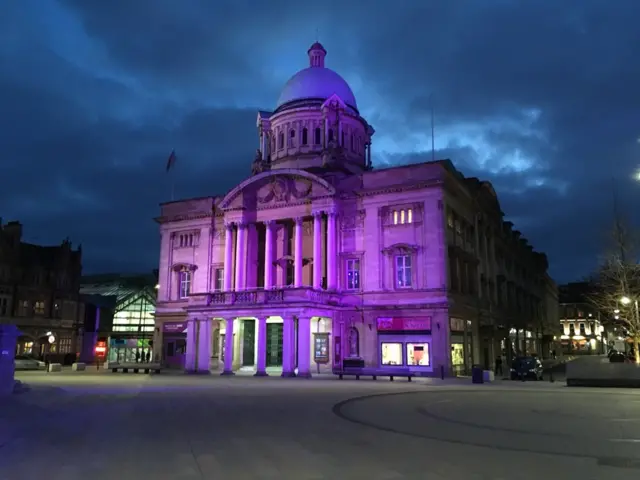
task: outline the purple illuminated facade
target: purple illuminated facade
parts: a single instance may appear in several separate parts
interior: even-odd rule
[[[160,346],[165,365],[197,372],[219,372],[227,375],[242,369],[259,375],[308,376],[340,369],[345,359],[354,359],[375,370],[404,369],[427,375],[456,374],[453,344],[460,333],[465,365],[481,360],[480,301],[453,303],[452,277],[459,281],[458,265],[476,265],[467,278],[481,279],[477,260],[455,263],[464,256],[452,245],[446,222],[450,204],[459,212],[471,204],[469,185],[448,160],[384,169],[371,168],[371,146],[374,129],[360,116],[353,92],[339,75],[323,66],[326,52],[317,42],[308,51],[310,65],[287,82],[274,112],[258,112],[257,120],[259,148],[252,166],[252,175],[225,195],[165,203],[160,216],[161,248],[155,343]],[[490,335],[490,357],[499,351],[506,335]],[[491,186],[482,189],[499,213]],[[496,226],[504,227],[500,211]]]

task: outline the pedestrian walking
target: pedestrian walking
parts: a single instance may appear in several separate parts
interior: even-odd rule
[[[495,375],[503,375],[503,363],[502,358],[501,356],[497,356],[495,362]]]

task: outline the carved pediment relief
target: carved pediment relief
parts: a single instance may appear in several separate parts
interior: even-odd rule
[[[391,246],[385,248],[381,251],[385,255],[408,255],[417,253],[419,249],[419,246],[405,243],[398,243]]]
[[[259,190],[257,197],[259,203],[264,204],[275,202],[294,202],[298,200],[302,200],[307,198],[311,195],[312,189],[312,182],[307,179],[297,179],[290,176],[278,175],[271,178],[270,182]]]
[[[268,205],[274,203],[296,203],[314,198],[335,195],[335,188],[323,179],[311,173],[302,170],[292,169],[278,169],[280,170],[260,173],[246,180],[229,192],[220,203],[220,209],[242,208],[253,203],[253,208]]]

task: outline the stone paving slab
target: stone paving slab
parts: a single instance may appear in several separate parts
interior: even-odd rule
[[[345,421],[333,413],[332,406],[349,398],[391,392],[394,403],[354,402],[355,414],[364,415],[368,422],[393,419],[397,424],[417,422],[401,412],[413,413],[415,405],[410,398],[435,392],[450,391],[466,397],[480,389],[496,394],[514,392],[531,396],[534,406],[538,395],[557,396],[559,402],[574,401],[563,389],[536,384],[497,386],[458,384],[435,386],[425,383],[342,381],[319,381],[296,379],[169,377],[158,376],[137,379],[107,380],[50,380],[57,398],[44,396],[45,380],[35,381],[34,392],[41,387],[40,396],[27,394],[16,397],[14,410],[0,417],[1,421],[21,423],[35,411],[39,411],[37,428],[24,429],[0,449],[0,480],[31,480],[38,477],[52,480],[140,478],[175,479],[329,479],[334,480],[367,479],[492,479],[537,479],[541,478],[628,479],[636,470],[599,465],[595,459],[565,456],[563,449],[551,454],[540,454],[533,451],[507,451],[492,444],[482,447],[418,437]],[[450,426],[434,423],[423,428],[456,430]]]

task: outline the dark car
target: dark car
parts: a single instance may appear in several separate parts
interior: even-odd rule
[[[510,376],[511,380],[526,379],[543,380],[543,366],[539,359],[535,357],[527,356],[529,357],[516,357],[513,362],[510,371]]]
[[[610,364],[611,363],[625,363],[626,359],[626,355],[622,352],[621,352],[614,350],[609,352],[608,356]]]

